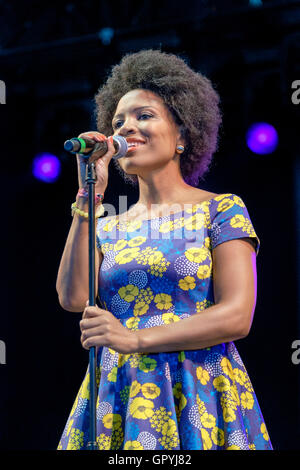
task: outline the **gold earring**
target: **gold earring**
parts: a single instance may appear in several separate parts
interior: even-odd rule
[[[179,154],[183,153],[185,149],[184,146],[180,145],[177,145],[176,149]]]

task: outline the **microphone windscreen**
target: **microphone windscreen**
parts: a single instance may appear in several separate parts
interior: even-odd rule
[[[128,150],[128,146],[127,142],[125,138],[121,136],[114,136],[112,140],[118,144],[118,149],[116,153],[114,154],[113,158],[117,159],[121,158],[126,155],[126,154]]]

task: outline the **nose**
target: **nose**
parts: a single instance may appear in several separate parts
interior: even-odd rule
[[[128,117],[124,122],[120,128],[116,130],[119,135],[126,137],[125,136],[136,133],[136,128],[137,130],[136,124],[134,118]]]

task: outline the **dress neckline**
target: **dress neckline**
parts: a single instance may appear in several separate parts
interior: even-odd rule
[[[117,219],[117,222],[123,222],[127,223],[138,222],[147,222],[164,218],[170,218],[170,216],[175,216],[184,212],[186,212],[184,208],[179,211],[165,215],[160,216],[151,218],[152,219],[135,219],[127,220],[125,219],[124,221]],[[223,195],[223,192],[222,194],[218,194],[212,198],[196,203],[186,204],[190,207],[194,208],[200,206],[205,203],[209,203],[210,202],[218,197]]]

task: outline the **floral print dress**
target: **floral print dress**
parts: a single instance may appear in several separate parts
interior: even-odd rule
[[[100,450],[272,450],[272,444],[256,396],[244,365],[234,343],[229,342],[202,349],[150,354],[120,354],[107,347],[99,348],[97,355],[97,443]],[[261,242],[255,232],[245,205],[239,196],[230,193],[218,195],[210,200],[186,207],[181,211],[168,216],[149,220],[121,221],[116,217],[99,219],[97,226],[97,243],[103,254],[103,259],[99,273],[99,295],[101,307],[111,312],[130,330],[135,330],[182,321],[191,315],[198,314],[201,322],[201,312],[214,304],[212,250],[219,244],[233,239],[250,237],[254,242],[257,256]],[[89,440],[89,370],[87,370],[57,449],[84,450]]]

